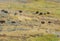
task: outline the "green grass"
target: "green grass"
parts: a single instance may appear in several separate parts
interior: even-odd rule
[[[28,41],[30,40],[31,41],[58,41],[60,39],[56,37],[58,36],[54,35],[45,35],[41,37],[36,37],[32,38],[34,37],[28,39]]]

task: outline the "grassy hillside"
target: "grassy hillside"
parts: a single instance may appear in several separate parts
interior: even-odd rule
[[[9,9],[18,10],[22,10],[35,11],[40,11],[44,12],[48,11],[51,12],[52,15],[56,17],[59,17],[60,13],[60,6],[59,5],[60,3],[52,2],[47,1],[43,0],[36,0],[38,1],[34,1],[30,3],[23,3],[17,2],[13,2],[7,3],[9,2],[5,3],[0,3],[1,7],[0,5],[0,8],[4,8],[5,10],[5,8]]]
[[[0,40],[3,41],[60,41],[60,38],[58,37],[59,33],[57,32],[60,32],[60,3],[54,2],[55,1],[50,2],[52,1],[40,0],[30,0],[26,2],[23,2],[22,0],[22,2],[18,0],[17,1],[16,3],[16,1],[12,2],[4,2],[2,3],[1,1],[0,5],[0,9],[4,9],[8,11],[10,11],[10,13],[6,15],[8,16],[3,19],[8,21],[5,21],[9,24],[4,24],[5,26],[0,26],[1,27],[3,27],[3,29],[5,31],[1,32],[0,33],[3,34],[7,34],[8,36],[5,36],[1,39]],[[43,13],[45,14],[44,15],[41,16],[37,14],[38,15],[34,14],[37,10],[38,11]],[[11,21],[9,20],[13,21],[11,20],[16,21],[18,22],[15,24],[19,24],[17,26],[14,24],[15,25],[11,24],[11,26],[9,22]],[[18,28],[18,29],[20,28],[31,29],[27,31],[23,31],[24,29],[20,31],[14,28]],[[24,12],[20,15],[18,14],[21,14],[16,11],[20,10]],[[48,21],[52,21],[54,23],[49,24],[47,23]],[[41,34],[39,33],[43,33],[41,37],[40,35],[36,36],[35,34]],[[50,12],[50,14],[46,14],[44,13],[49,12]],[[41,22],[42,20],[46,22],[45,25],[44,22]],[[55,20],[58,20],[57,24],[56,22],[55,24]],[[17,15],[14,15],[15,12],[17,12]],[[9,31],[6,31],[6,27],[7,29]],[[17,37],[17,36],[21,36],[22,37]],[[25,36],[26,33],[27,36]],[[9,36],[10,34],[12,36]],[[10,31],[11,29],[11,33]],[[48,33],[50,34],[47,34]],[[51,35],[52,34],[54,35]],[[18,38],[15,38],[16,37]]]

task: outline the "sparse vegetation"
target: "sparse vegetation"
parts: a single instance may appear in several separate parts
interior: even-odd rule
[[[0,14],[3,15],[4,14],[4,17],[6,15],[6,17],[3,18],[0,16],[3,20],[4,18],[4,20],[0,21],[0,23],[5,23],[5,21],[4,21],[6,18],[6,24],[5,24],[2,26],[0,26],[0,31],[2,31],[1,34],[2,32],[8,34],[9,35],[13,35],[11,36],[16,35],[25,34],[29,35],[30,34],[35,34],[36,33],[36,35],[30,35],[29,38],[27,38],[23,36],[22,37],[22,38],[17,39],[19,38],[13,39],[14,38],[16,37],[11,38],[11,40],[9,37],[7,40],[1,39],[0,41],[59,41],[59,37],[58,39],[59,35],[58,37],[55,35],[50,35],[55,31],[55,28],[58,28],[56,31],[59,29],[60,29],[60,20],[59,21],[55,21],[56,17],[57,18],[59,18],[56,20],[60,19],[60,6],[58,3],[52,2],[47,2],[44,0],[28,0],[31,2],[26,1],[28,2],[24,4],[20,3],[20,1],[21,0],[18,0],[19,2],[15,2],[7,3],[9,2],[5,3],[0,3],[0,8],[3,10],[0,10],[2,12],[4,12]],[[39,36],[37,33],[45,33],[46,34],[46,32],[49,33],[47,32],[52,33],[48,35]],[[19,15],[19,13],[24,13],[21,15]],[[10,13],[7,15],[4,13],[6,13]],[[54,23],[50,21],[54,21],[56,22]],[[52,23],[52,25],[48,25],[51,23]],[[46,24],[47,25],[42,25],[42,24]],[[55,17],[55,20],[54,18],[52,17]],[[49,24],[47,24],[48,21]],[[60,32],[59,30],[58,34]],[[9,10],[4,10],[7,9]],[[54,24],[58,24],[56,25]],[[51,30],[52,28],[52,32]],[[10,10],[12,11],[9,11]],[[58,25],[59,24],[59,27]],[[2,28],[3,27],[5,28]],[[40,30],[37,30],[38,29]]]

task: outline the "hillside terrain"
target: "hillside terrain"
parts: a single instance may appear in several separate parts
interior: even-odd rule
[[[60,41],[60,1],[58,0],[0,0],[0,41]]]

